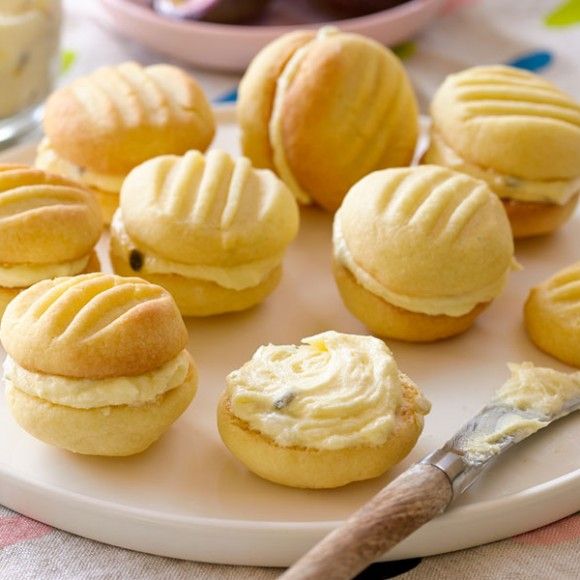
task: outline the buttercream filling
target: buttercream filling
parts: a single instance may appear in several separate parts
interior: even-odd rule
[[[317,40],[336,34],[340,31],[332,26],[327,26],[320,29],[314,39],[297,50],[288,61],[276,83],[276,88],[269,125],[269,139],[273,154],[274,165],[278,174],[291,190],[301,204],[307,205],[312,203],[312,199],[299,183],[291,168],[286,155],[284,144],[282,123],[284,115],[283,104],[287,91],[298,72],[302,63]]]
[[[358,264],[350,251],[342,233],[339,214],[334,219],[333,236],[334,256],[338,263],[345,267],[353,276],[358,284],[376,296],[391,304],[409,311],[435,316],[442,315],[457,317],[467,314],[479,304],[491,301],[501,293],[506,284],[509,272],[514,268],[518,267],[516,263],[511,264],[500,278],[481,288],[470,292],[447,296],[411,296],[395,292],[387,288],[372,275]]]
[[[465,451],[477,458],[479,456],[485,457],[500,452],[499,442],[510,436],[525,437],[550,424],[550,420],[564,410],[567,404],[580,397],[580,372],[570,373],[562,373],[549,368],[535,367],[530,361],[520,364],[508,363],[511,374],[510,378],[495,394],[493,402],[511,407],[520,411],[538,414],[540,418],[526,417],[516,413],[508,414],[501,419],[493,432],[473,437],[466,442]]]
[[[560,413],[568,402],[574,399],[580,398],[580,372],[570,373],[563,373],[550,368],[536,367],[530,361],[518,365],[511,362],[508,366],[512,377],[496,392],[494,402],[509,405],[522,411],[530,411],[549,416]]]
[[[163,274],[176,274],[191,279],[195,279],[213,282],[224,288],[239,291],[257,286],[261,283],[282,263],[283,253],[278,254],[273,257],[228,267],[188,264],[168,260],[148,250],[142,249],[130,236],[126,230],[122,217],[121,210],[117,210],[113,217],[111,228],[114,237],[125,255],[125,259],[131,264],[131,253],[137,250],[140,255],[139,268],[134,271],[138,273]]]
[[[391,352],[382,341],[374,337],[351,335],[331,331],[303,339],[300,345],[268,345],[260,347],[249,362],[226,378],[228,398],[231,412],[255,430],[267,436],[280,446],[287,447],[294,446],[317,449],[338,449],[362,446],[379,446],[385,443],[393,431],[402,398],[402,387],[398,368]],[[420,395],[414,402],[416,412],[421,416],[428,413],[431,405]]]
[[[82,409],[87,409],[121,405],[140,406],[153,401],[160,396],[184,383],[190,370],[191,358],[187,351],[183,350],[175,357],[154,371],[134,376],[128,376],[94,380],[74,378],[32,372],[18,365],[11,357],[7,356],[3,366],[6,389],[15,388],[29,395],[37,397],[58,405]]]
[[[7,288],[22,288],[30,286],[42,280],[63,276],[73,276],[79,274],[85,270],[90,259],[90,254],[78,259],[70,261],[57,263],[37,264],[0,264],[0,286]]]
[[[83,167],[78,166],[67,160],[59,156],[53,148],[48,138],[45,137],[39,145],[35,162],[35,166],[40,169],[59,175],[78,182],[90,188],[97,189],[104,192],[118,195],[121,189],[122,184],[126,176],[124,175],[106,174],[95,172]]]
[[[545,203],[551,203],[561,205],[565,205],[572,197],[580,192],[580,177],[566,180],[529,180],[514,176],[507,175],[479,166],[464,159],[444,141],[441,135],[436,131],[431,131],[431,143],[425,160],[431,163],[448,167],[486,182],[493,191],[501,198],[524,202]]]

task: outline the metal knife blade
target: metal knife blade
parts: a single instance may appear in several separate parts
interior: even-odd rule
[[[573,398],[567,402],[559,412],[552,415],[546,415],[531,411],[524,411],[502,403],[492,403],[486,406],[475,416],[471,419],[450,439],[439,449],[426,456],[420,463],[433,465],[447,474],[453,486],[454,494],[462,493],[503,453],[531,435],[555,421],[575,411],[580,409],[580,398]]]

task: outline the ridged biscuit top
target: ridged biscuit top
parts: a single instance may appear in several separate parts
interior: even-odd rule
[[[335,218],[345,244],[355,263],[366,271],[391,292],[413,297],[449,297],[471,293],[494,284],[503,278],[512,265],[514,248],[510,226],[501,202],[483,182],[445,168],[425,165],[416,167],[378,171],[364,178],[350,190]]]
[[[117,66],[100,68],[90,75],[76,80],[71,84],[56,91],[47,102],[44,121],[44,128],[52,146],[58,155],[79,166],[88,168],[92,171],[108,174],[123,174],[147,159],[166,153],[181,154],[190,149],[205,150],[213,138],[215,125],[212,111],[203,91],[196,81],[179,68],[162,64],[145,67],[133,62],[127,62]]]
[[[42,281],[19,294],[8,306],[0,324],[0,338],[7,353],[21,366],[30,371],[62,376],[94,379],[142,374],[156,369],[179,354],[187,344],[188,336],[184,323],[171,295],[162,288],[138,278],[128,278],[107,274],[98,273]]]
[[[434,129],[440,133],[444,141],[462,157],[484,168],[489,168],[509,176],[538,180],[569,179],[580,176],[580,105],[551,83],[532,73],[504,66],[480,66],[449,76],[437,91],[431,106]]]
[[[69,180],[24,165],[0,164],[0,264],[20,264],[24,263],[41,264],[74,260],[86,255],[98,241],[102,231],[102,220],[99,206],[93,194]]]
[[[290,184],[289,173],[304,192],[328,209],[335,209],[348,189],[363,176],[378,168],[408,165],[412,159],[418,132],[418,114],[415,96],[405,71],[397,57],[382,45],[361,35],[345,33],[326,26],[314,37],[301,32],[285,35],[264,49],[250,66],[241,83],[238,110],[242,134],[242,149],[257,165],[274,169]]]
[[[134,169],[125,180],[121,194],[121,214],[126,230],[132,239],[166,259],[189,264],[230,265],[267,258],[283,251],[297,233],[299,217],[296,202],[286,186],[269,170],[254,170],[247,158],[234,159],[223,151],[212,150],[205,156],[196,151],[188,152],[184,157],[162,156],[149,161]]]
[[[549,308],[550,313],[563,319],[568,321],[569,325],[578,325],[580,321],[580,261],[560,271],[536,288],[541,297],[541,301]]]

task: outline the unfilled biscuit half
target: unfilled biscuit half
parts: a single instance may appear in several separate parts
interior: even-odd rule
[[[524,308],[526,330],[534,343],[542,350],[562,361],[573,366],[580,368],[580,261],[555,274],[547,280],[531,289]]]

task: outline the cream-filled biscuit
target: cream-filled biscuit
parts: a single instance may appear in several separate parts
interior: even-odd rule
[[[57,90],[47,101],[44,122],[45,138],[40,145],[36,161],[37,166],[80,182],[94,190],[101,204],[107,224],[118,205],[119,192],[124,178],[130,170],[147,159],[163,154],[181,154],[191,149],[205,150],[212,140],[215,132],[215,123],[212,111],[203,91],[196,80],[177,67],[161,64],[143,67],[132,61],[112,67],[104,67]]]
[[[257,304],[273,291],[280,278],[283,253],[297,233],[299,218],[297,204],[284,184],[269,170],[254,170],[247,158],[233,159],[223,151],[212,150],[205,157],[197,151],[188,152],[185,156],[162,156],[146,162],[132,171],[124,183],[121,196],[121,206],[114,217],[111,229],[111,259],[116,272],[123,275],[137,275],[168,288],[184,316],[203,316],[246,309]]]
[[[231,452],[251,470],[265,479],[293,487],[312,488],[330,488],[379,476],[405,457],[414,446],[423,428],[423,418],[429,411],[430,405],[410,379],[400,372],[390,350],[382,341],[374,337],[351,335],[329,331],[303,340],[301,345],[269,345],[260,347],[250,361],[226,377],[227,387],[218,406],[218,426],[222,439]]]
[[[22,292],[8,307],[0,325],[0,338],[7,354],[3,369],[7,400],[14,418],[28,432],[44,442],[81,454],[112,456],[130,455],[143,451],[161,436],[189,405],[196,391],[197,377],[194,364],[186,349],[188,335],[178,310],[171,296],[163,289],[138,278],[124,278],[108,274],[89,274],[43,281]]]
[[[504,202],[515,237],[525,237],[549,233],[561,226],[574,212],[580,191],[580,104],[548,81],[532,73],[505,66],[478,66],[449,76],[438,90],[431,104],[432,125],[430,146],[423,158],[423,162],[445,166],[483,180]]]
[[[41,280],[62,276],[70,276],[100,270],[100,265],[93,249],[102,232],[102,221],[100,209],[91,192],[64,178],[23,165],[13,164],[0,164],[0,317],[11,299],[24,289]]]
[[[334,275],[346,307],[376,334],[409,341],[430,341],[448,337],[465,331],[488,303],[500,294],[514,265],[513,254],[514,248],[509,223],[500,202],[485,183],[441,167],[422,166],[413,168],[382,170],[365,177],[350,190],[334,219]]]
[[[337,209],[349,188],[364,175],[381,168],[408,165],[412,159],[418,135],[418,109],[412,87],[400,62],[387,48],[368,38],[327,27],[317,32],[299,31],[284,35],[263,49],[252,62],[240,84],[238,107],[238,117],[242,133],[242,150],[256,166],[272,169],[285,181],[300,202],[306,204],[314,202],[333,212]]]
[[[532,341],[543,351],[568,364],[580,368],[580,261],[557,273],[531,290],[527,299],[524,310],[526,330]]]

